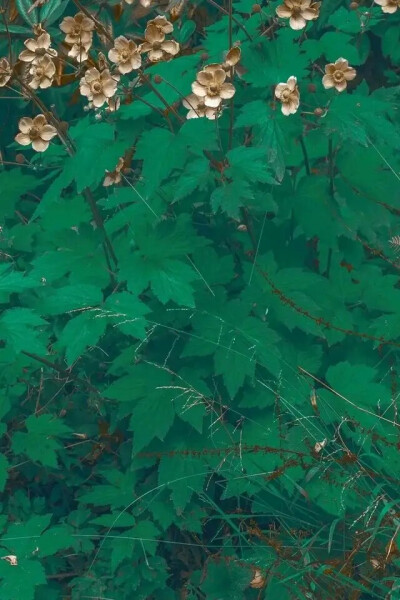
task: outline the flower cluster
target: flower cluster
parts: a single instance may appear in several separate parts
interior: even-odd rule
[[[203,117],[210,119],[216,119],[221,113],[222,101],[233,97],[235,93],[235,89],[232,83],[226,81],[227,77],[233,74],[235,65],[239,62],[241,53],[239,47],[234,47],[228,53],[223,63],[214,63],[206,66],[197,73],[196,80],[192,84],[192,93],[183,100],[183,104],[189,111],[187,114],[187,119]]]
[[[71,46],[68,55],[80,63],[86,61],[88,58],[88,53],[92,45],[93,39],[94,23],[91,19],[81,12],[78,12],[74,17],[68,16],[64,18],[60,25],[60,29],[66,34],[65,42]]]
[[[19,60],[30,65],[29,72],[31,77],[28,84],[32,89],[36,89],[40,88],[44,89],[50,87],[52,84],[56,69],[53,59],[57,56],[57,51],[51,47],[51,40],[50,35],[44,31],[35,38],[29,38],[24,43],[26,49],[19,54]]]
[[[334,63],[330,63],[325,66],[325,73],[322,79],[322,83],[325,89],[335,88],[339,92],[346,90],[348,81],[353,80],[356,76],[356,70],[350,66],[347,60],[343,58],[339,58]],[[297,112],[300,102],[300,95],[297,83],[297,77],[291,76],[286,82],[282,82],[275,86],[275,96],[281,103],[281,110],[283,114],[287,116]]]
[[[149,21],[148,21],[145,32],[145,40],[141,45],[139,50],[143,53],[147,53],[150,62],[155,62],[166,61],[177,55],[180,49],[179,44],[173,40],[166,40],[165,37],[166,34],[172,33],[173,29],[173,25],[163,16],[160,15]]]

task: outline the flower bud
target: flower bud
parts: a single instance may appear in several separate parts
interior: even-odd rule
[[[163,83],[161,82],[163,81],[161,76],[157,74],[154,77],[154,82],[157,84]]]
[[[314,110],[314,115],[319,117],[323,115],[324,114],[324,110],[322,108],[318,107],[315,109]]]
[[[350,9],[353,10],[357,10],[359,6],[357,2],[351,2],[350,5]]]
[[[200,58],[201,58],[202,61],[204,61],[208,60],[209,56],[207,53],[202,53]]]
[[[253,4],[252,9],[252,13],[260,13],[262,9],[261,8],[260,4]]]
[[[19,153],[15,155],[15,162],[19,163],[17,164],[21,164],[25,163],[26,160],[23,154]]]
[[[312,93],[314,93],[316,91],[316,87],[315,84],[311,83],[308,86],[308,91]]]

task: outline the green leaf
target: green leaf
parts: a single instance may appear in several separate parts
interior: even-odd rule
[[[250,203],[254,198],[250,185],[242,179],[238,179],[226,184],[222,185],[214,190],[211,196],[211,205],[214,212],[217,212],[219,208],[229,216],[236,219],[240,218],[240,208]]]
[[[32,4],[31,0],[15,0],[16,6],[19,14],[29,25],[33,25],[39,22],[38,12],[36,8],[32,8]]]
[[[46,584],[45,570],[38,560],[18,559],[18,566],[12,566],[5,560],[0,560],[0,578],[3,580],[1,584],[2,596],[2,600],[15,600],[15,598],[23,598],[26,600],[34,600],[36,587],[42,585]]]
[[[160,390],[139,401],[133,410],[129,428],[134,432],[133,447],[133,452],[136,453],[146,446],[156,437],[160,440],[164,440],[165,436],[171,427],[175,417],[175,412],[173,404],[169,396],[164,393]],[[157,419],[154,419],[154,414],[157,414]]]
[[[69,159],[69,171],[72,173],[77,185],[77,191],[82,192],[85,188],[96,187],[100,182],[104,180],[106,170],[113,171],[118,163],[118,159],[124,154],[126,147],[126,142],[115,139],[115,133],[113,127],[107,123],[96,123],[94,124],[87,124],[87,127],[78,131],[74,139],[77,146],[77,150],[75,155]]]
[[[66,349],[66,361],[68,366],[72,365],[78,357],[82,355],[86,348],[96,345],[104,333],[107,325],[107,319],[102,317],[102,313],[87,311],[79,315],[70,319],[63,329],[61,334],[58,339],[58,344],[62,347]]]
[[[15,353],[19,353],[23,350],[41,354],[42,353],[46,354],[46,349],[45,344],[39,339],[40,331],[39,327],[43,328],[46,322],[35,313],[32,309],[24,308],[14,308],[6,310],[0,318],[0,336]]]
[[[12,446],[14,451],[18,454],[25,454],[32,460],[50,467],[56,468],[58,464],[57,459],[57,452],[62,449],[61,443],[53,438],[69,436],[70,432],[70,428],[57,419],[48,414],[44,414],[39,416],[32,415],[26,419],[25,425],[28,433],[16,432],[12,439]]]

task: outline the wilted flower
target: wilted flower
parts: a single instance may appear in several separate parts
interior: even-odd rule
[[[340,57],[335,63],[331,63],[325,66],[325,74],[322,79],[323,86],[327,89],[334,87],[337,91],[342,92],[347,88],[347,82],[353,80],[356,76],[356,71],[354,68],[350,67],[347,60]]]
[[[307,21],[317,19],[319,15],[319,11],[321,2],[312,2],[312,0],[284,0],[283,4],[282,4],[276,8],[276,14],[280,17],[285,18],[289,18],[289,24],[292,29],[299,30],[305,27]]]
[[[145,41],[141,46],[141,52],[148,52],[148,57],[151,62],[158,62],[162,60],[167,60],[179,53],[179,45],[176,41],[170,40],[171,41],[165,40],[165,34],[154,23],[147,26],[145,33]]]
[[[18,560],[16,555],[7,555],[2,557],[1,556],[1,560],[5,560],[6,561],[12,566],[18,566]]]
[[[265,586],[266,579],[262,572],[257,568],[256,568],[253,573],[253,577],[250,583],[250,587],[255,589],[259,589]]]
[[[203,99],[206,106],[216,108],[221,104],[222,99],[229,99],[233,97],[235,93],[235,89],[233,85],[225,82],[227,74],[223,68],[218,64],[206,66],[202,71],[198,72],[196,81],[192,83],[192,92]]]
[[[59,27],[66,35],[65,42],[73,44],[80,42],[85,43],[91,42],[94,28],[94,22],[80,11],[74,17],[68,16],[64,18]]]
[[[55,65],[51,59],[51,58],[45,55],[31,65],[29,72],[32,78],[29,82],[29,86],[34,89],[40,88],[44,89],[50,87],[52,84],[56,69]]]
[[[392,14],[396,12],[400,7],[400,0],[374,0],[376,4],[380,5],[382,8],[382,12]]]
[[[103,186],[107,187],[115,184],[120,182],[121,180],[121,170],[123,169],[124,165],[124,160],[121,156],[118,161],[117,165],[113,171],[110,171],[106,170],[106,176],[103,182]]]
[[[7,84],[10,79],[12,74],[12,70],[8,61],[6,58],[2,58],[1,60],[0,58],[0,87],[3,87]]]
[[[68,57],[69,56],[73,58],[79,63],[86,61],[88,58],[88,53],[91,47],[92,42],[91,40],[88,42],[84,42],[80,41],[73,44],[68,53]]]
[[[19,125],[20,132],[15,137],[15,141],[24,146],[31,144],[33,149],[38,152],[44,152],[48,148],[50,140],[58,134],[56,128],[49,124],[43,114],[39,114],[33,119],[26,117],[20,118]]]
[[[275,96],[282,104],[281,109],[283,114],[287,116],[296,113],[299,106],[300,97],[298,88],[297,83],[297,78],[293,76],[290,76],[286,83],[280,83],[276,86],[275,91]]]
[[[152,25],[156,26],[162,33],[167,34],[171,33],[173,30],[173,25],[167,20],[165,16],[157,15],[154,19],[150,20],[147,22],[147,26]]]
[[[109,98],[107,100],[107,111],[109,112],[113,112],[117,111],[120,107],[121,101],[119,97],[117,96],[113,96],[115,97]]]
[[[57,50],[50,48],[51,40],[50,35],[45,32],[40,35],[35,39],[31,38],[27,39],[24,43],[27,49],[22,51],[19,55],[19,59],[24,62],[31,62],[35,63],[37,61],[42,57],[46,55],[53,57],[57,57]]]
[[[199,118],[200,117],[205,117],[211,120],[217,119],[218,114],[215,108],[212,108],[205,105],[205,99],[197,96],[195,94],[191,94],[182,100],[183,106],[189,110],[186,116],[187,119]]]
[[[221,65],[221,66],[224,70],[229,72],[239,61],[241,56],[241,51],[240,47],[236,46],[233,46],[227,53],[224,61]]]
[[[139,69],[141,65],[141,60],[140,49],[134,41],[128,39],[123,36],[120,36],[115,39],[113,48],[109,51],[108,56],[109,60],[116,64],[120,73],[125,74],[129,73],[135,69]]]
[[[82,95],[88,97],[89,101],[93,102],[94,107],[101,107],[107,100],[107,98],[111,98],[115,94],[117,87],[117,82],[112,78],[108,69],[106,69],[101,72],[95,68],[90,68],[80,80],[80,91]]]

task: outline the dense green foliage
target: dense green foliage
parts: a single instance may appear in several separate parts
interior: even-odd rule
[[[0,253],[0,491],[0,600],[171,599],[391,599],[400,599],[399,425],[397,372],[400,343],[399,238],[400,192],[400,11],[385,12],[376,4],[355,5],[343,0],[322,0],[319,16],[297,31],[275,13],[279,2],[253,6],[253,0],[188,2],[166,6],[103,2],[4,0],[0,25],[0,57],[7,57],[14,72],[1,89]],[[118,82],[119,110],[89,109],[78,85],[88,68],[101,68],[117,35],[142,41],[147,22],[159,13],[171,18],[180,51],[168,61],[152,64],[143,58],[141,71],[122,74]],[[219,119],[187,118],[183,103],[199,70],[209,63],[221,63],[232,46],[241,46],[241,61],[227,70],[236,95],[223,101]],[[31,89],[19,54],[39,21],[58,51],[57,70],[52,87]],[[93,19],[93,44],[88,62],[76,63],[68,56],[60,21],[84,8]],[[57,131],[45,153],[15,142],[19,119],[43,113]],[[342,92],[322,86],[325,65],[344,57],[357,73]],[[294,114],[284,115],[274,87],[294,76],[299,87],[300,107]],[[121,156],[125,160],[119,183],[104,187],[105,170],[113,172]]]

